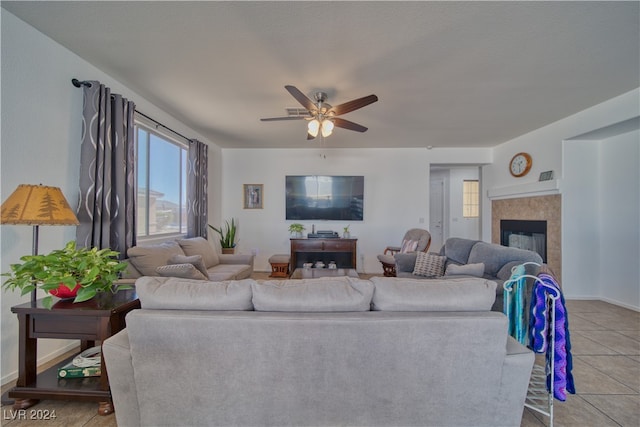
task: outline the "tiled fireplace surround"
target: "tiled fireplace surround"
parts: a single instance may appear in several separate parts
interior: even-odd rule
[[[547,220],[547,263],[561,282],[562,278],[561,247],[561,194],[552,195],[503,199],[492,201],[492,243],[500,244],[500,220]]]

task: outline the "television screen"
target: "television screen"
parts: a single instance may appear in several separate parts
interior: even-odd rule
[[[286,176],[286,220],[326,220],[359,221],[363,219],[364,176],[323,176],[316,175],[312,176]]]

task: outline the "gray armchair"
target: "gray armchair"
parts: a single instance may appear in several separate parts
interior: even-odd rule
[[[420,252],[427,252],[431,243],[431,236],[429,232],[423,229],[413,228],[406,232],[403,238],[401,246],[387,246],[382,255],[377,256],[383,267],[384,276],[391,277],[395,277],[396,273],[395,260],[394,255],[397,253]]]

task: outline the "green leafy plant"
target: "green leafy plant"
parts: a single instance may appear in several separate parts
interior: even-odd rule
[[[208,226],[220,235],[220,243],[222,248],[234,248],[236,245],[236,241],[237,225],[232,217],[230,224],[229,221],[225,221],[225,225],[218,228],[211,226],[213,225],[208,224]]]
[[[289,226],[289,232],[292,233],[302,233],[305,229],[305,228],[302,224],[298,223],[294,223]]]
[[[344,227],[343,228],[344,233],[349,233],[349,229],[350,225],[348,225]]]
[[[55,250],[45,255],[28,255],[20,258],[23,263],[10,265],[11,272],[3,273],[8,278],[2,286],[7,290],[21,289],[21,295],[27,294],[36,289],[41,289],[47,292],[57,289],[61,284],[72,290],[78,285],[81,285],[73,302],[80,302],[89,300],[101,292],[115,292],[121,289],[132,289],[127,285],[114,285],[121,272],[126,269],[127,264],[116,259],[119,253],[108,248],[100,250],[96,248],[77,248],[75,242],[71,241],[65,245],[64,249]],[[46,296],[43,301],[43,305],[47,308],[51,308],[53,301],[52,296]]]

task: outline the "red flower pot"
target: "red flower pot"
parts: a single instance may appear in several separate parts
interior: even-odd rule
[[[53,290],[49,291],[50,294],[59,298],[65,299],[70,298],[75,298],[79,289],[82,287],[78,284],[71,290],[66,286],[64,284],[60,284],[58,288]]]

